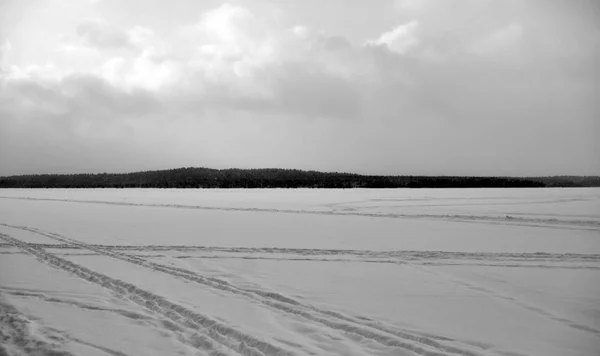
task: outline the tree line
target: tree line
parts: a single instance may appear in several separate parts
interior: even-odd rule
[[[40,174],[0,177],[0,188],[498,188],[537,187],[600,187],[600,177],[596,176],[513,177],[476,177],[454,176],[393,176],[363,175],[347,173],[329,173],[314,171],[305,171],[293,169],[226,169],[194,168],[190,167],[167,170],[138,172],[120,174],[116,173],[84,174]]]

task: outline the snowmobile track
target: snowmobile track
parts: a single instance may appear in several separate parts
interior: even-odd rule
[[[437,336],[420,334],[388,327],[376,322],[370,322],[360,318],[348,316],[331,310],[327,310],[304,304],[281,294],[262,290],[240,288],[226,281],[215,278],[205,277],[199,274],[185,269],[168,266],[148,261],[141,258],[94,245],[90,245],[58,234],[29,227],[0,224],[9,227],[29,231],[64,243],[82,249],[86,249],[113,258],[134,264],[222,291],[242,296],[275,310],[296,316],[326,326],[343,334],[353,334],[387,347],[404,349],[417,355],[432,356],[458,355],[463,356],[479,356],[487,354],[478,347],[471,345],[463,345],[466,347],[457,347],[455,340]],[[453,341],[454,345],[448,344]]]
[[[200,314],[194,312],[180,305],[173,303],[162,297],[141,289],[127,282],[112,278],[58,257],[40,248],[31,247],[17,239],[11,237],[5,234],[0,234],[1,239],[36,257],[43,262],[58,269],[69,272],[79,278],[102,286],[129,300],[169,319],[178,324],[202,334],[203,338],[202,343],[203,349],[207,351],[212,355],[228,355],[234,351],[242,355],[293,355],[293,353],[279,347],[245,334],[229,326]]]

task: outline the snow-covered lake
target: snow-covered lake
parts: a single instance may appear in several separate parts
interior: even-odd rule
[[[92,190],[0,189],[0,354],[17,355],[34,353],[60,355],[427,355],[600,355],[600,189],[580,189],[292,190],[167,190],[105,189]]]

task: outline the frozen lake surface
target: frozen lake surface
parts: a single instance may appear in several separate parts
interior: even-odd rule
[[[0,189],[0,355],[50,354],[55,355],[419,355],[600,355],[600,189],[580,189],[294,190],[174,190],[100,189],[96,190]]]

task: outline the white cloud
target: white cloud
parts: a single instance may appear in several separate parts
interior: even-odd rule
[[[419,21],[411,21],[411,22],[401,25],[388,32],[382,34],[375,40],[368,41],[366,44],[380,46],[386,46],[391,51],[398,54],[405,54],[419,44],[419,40],[416,33],[419,27]]]
[[[35,65],[21,66],[11,65],[5,70],[6,74],[3,79],[15,81],[26,80],[33,80],[42,82],[45,81],[58,81],[67,75],[72,74],[71,70],[60,68],[51,63],[47,63],[43,65]]]
[[[163,90],[176,84],[184,70],[185,63],[179,63],[163,58],[164,53],[151,46],[146,48],[136,56],[131,58],[115,57],[109,59],[91,73],[101,78],[116,87],[129,92],[138,89],[154,91]]]
[[[195,29],[215,37],[222,41],[229,42],[234,42],[249,35],[243,30],[248,30],[257,24],[253,14],[248,9],[239,6],[235,6],[225,3],[219,7],[203,14],[199,23],[195,25]]]
[[[144,50],[134,62],[132,67],[132,71],[125,76],[128,84],[146,89],[157,90],[163,87],[176,83],[178,78],[178,68],[168,61],[157,59],[161,54],[155,48],[151,47]]]
[[[110,83],[115,86],[125,86],[126,84],[123,79],[124,79],[127,69],[127,60],[121,57],[113,57],[108,60],[101,66],[94,71],[95,75],[106,80]]]
[[[309,34],[309,30],[308,28],[304,26],[299,25],[294,27],[293,26],[292,31],[293,33],[300,38],[304,39],[305,37],[306,39]]]
[[[99,53],[97,48],[86,45],[73,42],[67,42],[60,45],[57,49],[57,51],[62,52],[68,55],[95,55]]]
[[[195,78],[199,86],[204,87],[209,83],[220,85],[235,85],[239,80],[240,86],[264,88],[264,85],[250,85],[248,81],[269,66],[276,65],[279,45],[278,38],[279,34],[255,17],[253,13],[243,7],[224,4],[217,8],[203,13],[197,23],[191,26],[182,27],[179,32],[177,55],[177,64],[192,74],[184,82],[189,83],[189,78]]]

